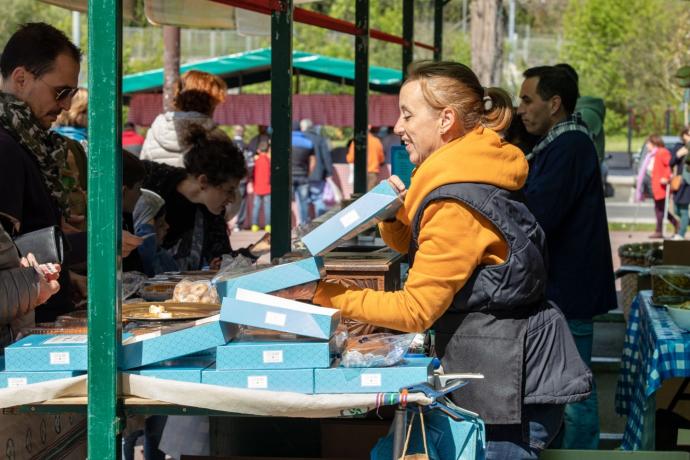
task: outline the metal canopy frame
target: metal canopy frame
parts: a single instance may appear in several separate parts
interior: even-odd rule
[[[89,0],[89,125],[90,151],[88,174],[88,313],[88,458],[103,460],[118,460],[121,455],[121,433],[124,421],[119,389],[118,363],[121,338],[121,195],[122,173],[121,136],[122,0]],[[222,3],[257,7],[262,5],[270,9],[273,47],[272,68],[284,70],[275,72],[272,81],[272,122],[274,127],[272,173],[274,229],[272,256],[279,256],[290,250],[290,179],[291,131],[292,23],[296,16],[305,15],[304,10],[294,8],[292,0],[214,0]],[[366,157],[366,145],[361,149],[362,141],[366,142],[366,100],[368,96],[368,38],[374,35],[368,28],[369,0],[357,0],[356,107],[355,124],[359,141],[356,160],[359,170]],[[403,0],[405,7],[405,55],[410,61],[414,44],[412,38],[413,0]],[[440,59],[439,33],[434,37],[438,48],[435,58]],[[445,2],[435,1],[437,12]],[[361,190],[361,177],[358,181]]]

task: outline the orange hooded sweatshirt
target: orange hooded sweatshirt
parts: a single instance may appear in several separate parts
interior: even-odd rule
[[[424,211],[420,224],[419,247],[403,290],[392,292],[348,288],[336,283],[319,282],[313,303],[340,309],[343,316],[379,326],[410,332],[427,330],[447,310],[457,292],[461,290],[477,266],[504,263],[508,253],[508,245],[490,221],[469,207],[455,200],[439,200],[429,204]],[[403,205],[398,212],[396,222],[379,224],[383,239],[392,248],[401,253],[407,253],[411,235],[411,223],[424,198],[433,190],[445,184],[466,182],[491,184],[511,191],[521,189],[528,175],[528,165],[524,155],[517,147],[506,143],[494,131],[478,126],[468,134],[445,145],[431,155],[415,170]]]

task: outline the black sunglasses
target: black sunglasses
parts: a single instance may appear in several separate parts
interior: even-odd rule
[[[69,87],[57,88],[49,84],[43,80],[39,77],[37,80],[41,81],[55,93],[55,101],[63,101],[67,99],[71,99],[76,94],[79,89],[78,87]]]

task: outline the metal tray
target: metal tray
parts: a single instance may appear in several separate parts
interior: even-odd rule
[[[200,319],[218,314],[220,310],[220,305],[216,304],[195,303],[183,302],[136,302],[138,303],[122,304],[122,319],[129,321],[165,321],[188,320]],[[172,318],[161,318],[156,314],[149,313],[149,307],[152,305],[160,305],[164,306],[166,311],[172,313]]]

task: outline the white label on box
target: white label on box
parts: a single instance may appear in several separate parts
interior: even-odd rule
[[[268,376],[247,376],[247,388],[252,389],[268,389]]]
[[[353,209],[341,217],[339,218],[340,222],[343,227],[348,227],[360,219],[360,217],[356,210]]]
[[[70,364],[70,352],[50,352],[50,365],[66,365]]]
[[[61,335],[50,338],[42,343],[44,344],[83,344],[87,343],[87,335]]]
[[[363,374],[359,377],[361,377],[361,387],[381,387],[381,374],[379,373],[374,374],[368,373],[370,374]]]
[[[12,388],[24,386],[28,384],[27,379],[28,378],[22,377],[11,377],[7,379],[7,386],[8,388]]]
[[[263,352],[263,363],[283,363],[283,350],[268,350]]]
[[[286,314],[268,311],[266,313],[264,322],[267,324],[277,326],[284,327],[286,322]]]

